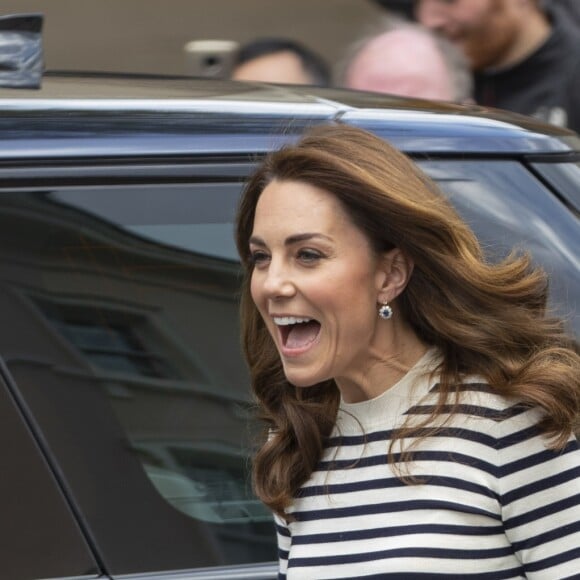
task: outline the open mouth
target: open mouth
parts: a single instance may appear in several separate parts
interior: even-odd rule
[[[287,317],[274,317],[274,321],[279,329],[283,346],[290,350],[298,350],[306,348],[315,341],[319,334],[321,326],[319,322],[313,319],[304,317],[297,317],[289,316]]]

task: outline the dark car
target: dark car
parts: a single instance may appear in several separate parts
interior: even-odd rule
[[[9,580],[103,577],[150,580],[270,579],[276,576],[276,548],[271,515],[252,494],[247,463],[258,430],[252,415],[246,368],[240,355],[237,304],[240,278],[232,232],[237,201],[244,181],[265,153],[300,136],[310,125],[344,122],[373,131],[413,157],[422,169],[439,183],[478,234],[491,260],[500,258],[514,245],[529,249],[552,276],[551,303],[579,337],[580,273],[580,141],[574,134],[527,119],[480,110],[332,90],[182,79],[60,74],[45,76],[41,89],[0,89],[0,434],[6,445],[0,480],[0,577]]]

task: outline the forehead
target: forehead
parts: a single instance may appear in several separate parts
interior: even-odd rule
[[[367,47],[361,50],[350,72],[351,80],[365,79],[382,80],[386,82],[408,81],[415,78],[430,84],[445,86],[449,81],[449,75],[443,58],[435,42],[427,35],[412,29],[402,29],[388,33],[371,41]]]
[[[300,59],[297,55],[290,51],[279,51],[272,53],[260,56],[250,60],[238,66],[235,70],[233,76],[237,80],[252,80],[272,82],[293,83],[303,84],[309,82],[308,76],[304,70]]]
[[[460,6],[464,12],[480,15],[503,13],[508,9],[522,4],[522,0],[455,0],[450,4]]]
[[[314,218],[325,217],[336,214],[337,216],[344,217],[345,212],[340,202],[333,193],[305,182],[285,180],[274,180],[265,187],[258,200],[256,207],[256,220],[260,217],[271,218],[280,214],[296,217],[300,216],[305,219],[310,215]]]
[[[482,14],[494,9],[498,9],[514,2],[514,0],[417,0],[415,1],[416,7],[437,6],[441,9],[444,9],[451,12],[458,11],[465,13]],[[518,3],[521,0],[515,0]]]
[[[256,207],[254,222],[254,233],[258,235],[287,235],[295,233],[299,230],[307,231],[325,231],[329,233],[343,229],[357,229],[339,199],[332,193],[316,186],[304,182],[275,180],[266,186],[259,198]]]

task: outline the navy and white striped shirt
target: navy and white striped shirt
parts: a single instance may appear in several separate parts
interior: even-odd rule
[[[580,579],[580,447],[573,437],[562,452],[551,452],[535,427],[540,414],[498,396],[475,378],[464,383],[460,411],[436,434],[418,444],[409,473],[422,481],[410,486],[399,480],[386,458],[393,429],[409,416],[423,417],[435,399],[437,387],[428,382],[426,371],[432,368],[435,354],[432,350],[397,384],[374,400],[353,404],[341,404],[336,426],[317,469],[299,491],[290,510],[295,520],[288,524],[277,518],[281,580],[364,579],[428,580],[432,579],[491,580],[519,579],[544,580]]]

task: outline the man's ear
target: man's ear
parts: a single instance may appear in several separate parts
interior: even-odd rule
[[[402,293],[409,281],[413,272],[414,264],[413,260],[398,248],[395,248],[382,254],[379,263],[377,275],[377,286],[378,293],[377,298],[379,303],[390,302]]]

